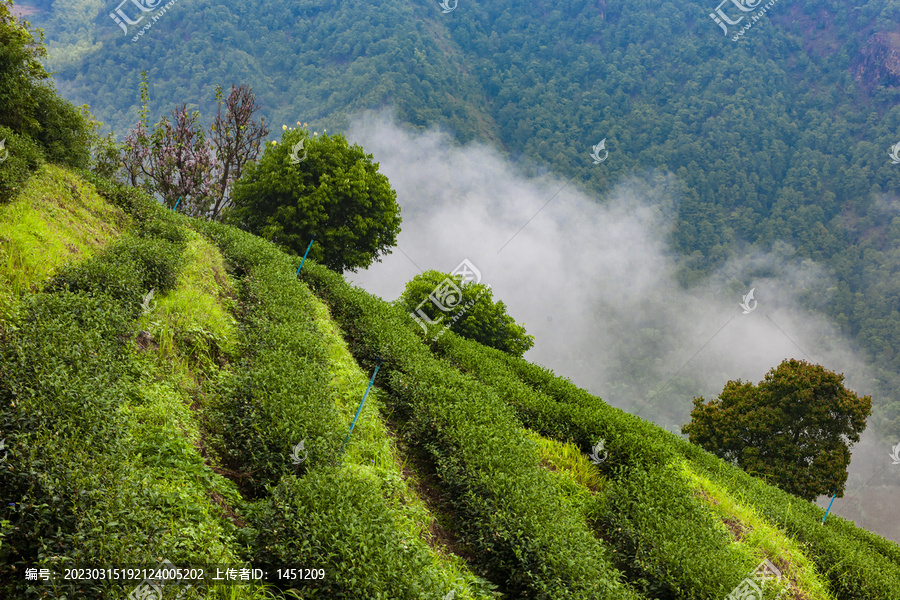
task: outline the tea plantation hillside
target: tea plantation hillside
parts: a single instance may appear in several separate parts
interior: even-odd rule
[[[822,525],[823,509],[765,484],[648,422],[623,412],[536,365],[448,333],[428,345],[410,315],[309,260],[285,254],[269,242],[222,224],[197,220],[167,210],[142,193],[80,170],[40,164],[0,209],[0,437],[4,442],[0,475],[0,598],[160,598],[262,599],[267,598],[720,600],[756,581],[749,576],[766,559],[782,574],[763,585],[764,599],[900,600],[900,547],[832,514]],[[74,569],[155,568],[163,563],[206,569],[205,579],[118,578]],[[211,574],[219,566],[262,569],[269,579],[214,582]],[[353,420],[374,373],[374,383],[346,445]],[[606,448],[595,462],[588,455],[602,439]]]

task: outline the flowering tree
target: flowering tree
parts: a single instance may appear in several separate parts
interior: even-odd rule
[[[217,86],[218,113],[210,129],[210,137],[205,136],[199,122],[199,113],[195,111],[189,114],[184,104],[172,111],[172,121],[164,117],[149,133],[145,125],[149,112],[149,97],[147,79],[144,71],[141,84],[141,119],[125,140],[122,162],[128,181],[134,186],[141,186],[149,192],[160,195],[167,206],[193,216],[217,219],[221,217],[221,212],[230,202],[230,186],[240,176],[245,164],[256,159],[262,140],[269,132],[264,122],[256,123],[251,119],[258,107],[249,86],[234,87],[225,102],[226,113],[222,115],[222,87]]]

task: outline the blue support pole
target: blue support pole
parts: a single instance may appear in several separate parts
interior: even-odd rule
[[[301,262],[301,265],[299,266],[295,276],[299,276],[299,273],[311,248],[311,247],[315,240],[315,236],[313,236],[311,242],[310,242]]]
[[[347,436],[338,453],[342,453],[346,444],[349,440],[356,422],[359,417],[365,401],[370,390],[374,382],[375,377],[380,367],[381,360],[380,357],[377,361],[376,367],[357,412],[351,424],[350,431]]]
[[[182,198],[180,196],[175,206],[173,207],[173,211],[176,211],[178,206],[179,205]]]
[[[836,492],[835,492],[830,502],[827,510],[825,515],[823,516],[822,523],[824,524],[825,520],[827,517],[829,513],[834,500],[836,496]]]

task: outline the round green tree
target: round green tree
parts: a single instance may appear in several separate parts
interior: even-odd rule
[[[400,230],[400,208],[387,178],[378,172],[378,164],[357,145],[350,146],[342,135],[310,137],[305,129],[292,129],[285,132],[280,144],[269,145],[259,162],[249,164],[233,189],[233,205],[224,217],[225,221],[278,244],[292,252],[302,255],[314,236],[315,241],[309,253],[310,258],[339,273],[369,267],[380,255],[389,254]]]
[[[408,282],[398,302],[405,310],[409,311],[427,334],[437,337],[446,325],[457,334],[485,345],[519,357],[534,345],[534,337],[527,334],[525,328],[517,323],[507,312],[506,305],[501,301],[493,302],[491,287],[484,284],[463,281],[463,275],[456,276],[434,270],[429,270],[415,277]]]
[[[702,397],[695,398],[690,422],[681,428],[691,442],[757,476],[763,477],[783,490],[810,501],[821,495],[836,492],[842,497],[850,459],[849,442],[857,443],[873,405],[869,396],[860,397],[843,386],[843,375],[803,361],[788,359],[767,373],[765,380],[756,385],[748,382],[729,381],[718,398],[705,402]]]

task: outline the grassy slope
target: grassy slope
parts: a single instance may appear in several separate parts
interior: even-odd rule
[[[107,203],[87,184],[80,178],[59,167],[45,164],[40,171],[30,178],[15,202],[0,206],[0,317],[12,310],[15,299],[25,292],[35,289],[67,262],[81,260],[90,256],[121,234],[131,223],[131,219],[122,210]]]

